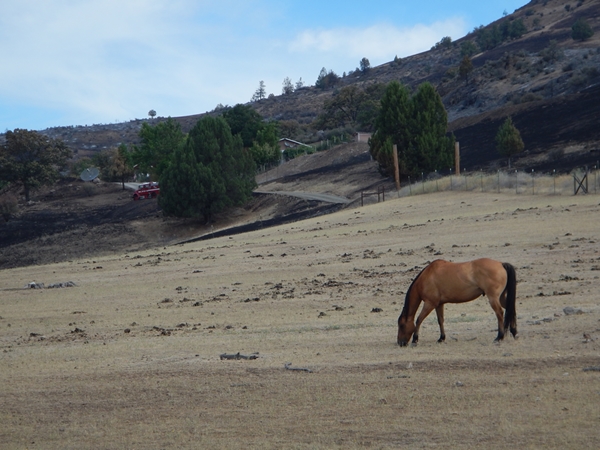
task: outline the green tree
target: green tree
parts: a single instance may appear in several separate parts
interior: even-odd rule
[[[237,104],[223,113],[223,118],[225,119],[229,126],[233,135],[240,135],[244,147],[249,148],[252,146],[258,132],[262,128],[263,120],[258,112],[248,105]]]
[[[165,169],[174,151],[183,144],[185,137],[178,122],[169,117],[166,121],[153,126],[143,123],[139,135],[141,139],[141,144],[133,149],[132,156],[132,163],[137,166],[137,170],[142,173],[149,173],[152,180],[158,180]]]
[[[21,184],[24,190],[26,201],[30,200],[31,191],[45,185],[52,185],[59,177],[59,170],[63,169],[68,159],[72,157],[72,153],[62,140],[50,138],[37,132],[24,129],[16,129],[12,131],[7,131],[5,137],[5,144],[0,147],[0,181]]]
[[[340,77],[336,73],[331,70],[328,72],[324,66],[321,70],[316,82],[315,86],[323,90],[334,87],[339,81]]]
[[[590,38],[594,35],[594,31],[588,23],[583,19],[578,19],[572,26],[572,39],[582,41],[586,40]]]
[[[160,179],[161,192],[158,201],[165,214],[172,216],[190,218],[197,218],[201,216],[201,203],[203,200],[204,188],[201,184],[201,168],[197,162],[192,146],[185,145],[175,149],[171,157],[170,163],[164,171]],[[219,187],[215,183],[215,190]]]
[[[161,192],[159,203],[165,214],[181,217],[202,217],[208,223],[219,212],[228,206],[241,205],[248,201],[256,185],[254,177],[256,167],[249,152],[243,148],[241,137],[232,135],[230,127],[222,117],[208,117],[201,118],[190,132],[184,144],[175,153],[160,180]]]
[[[397,144],[400,173],[407,175],[414,175],[447,167],[452,163],[453,155],[454,138],[446,135],[447,125],[447,114],[439,95],[430,83],[424,83],[419,86],[416,93],[411,97],[406,88],[394,80],[389,84],[381,101],[381,108],[375,124],[376,130],[370,141],[370,149],[372,156],[379,162],[381,169],[390,175],[393,171],[393,159],[392,148],[393,144]]]
[[[448,49],[452,47],[452,40],[450,36],[445,36],[447,37],[444,37],[437,43],[432,47],[432,50],[437,49]]]
[[[406,160],[405,155],[408,150],[410,143],[409,121],[410,111],[410,95],[407,88],[396,81],[392,81],[388,85],[382,97],[380,111],[375,123],[375,132],[370,140],[370,151],[374,159],[378,161],[381,169],[388,174],[392,174],[394,169],[393,162],[392,147],[395,143],[398,148],[400,168],[402,172],[406,171],[404,166]]]
[[[510,170],[512,156],[523,151],[524,147],[524,144],[519,131],[513,124],[511,117],[508,117],[500,127],[495,138],[498,152],[502,155],[508,158],[508,166]]]
[[[474,69],[471,58],[467,55],[465,55],[462,59],[459,68],[459,74],[461,78],[465,79],[466,84],[470,83],[469,82],[469,76],[471,72],[473,72]]]
[[[407,172],[413,174],[426,173],[452,166],[454,151],[454,138],[447,135],[447,113],[440,97],[432,84],[425,82],[418,87],[417,91],[411,99],[410,132],[411,132],[409,149],[405,156]]]
[[[91,158],[94,167],[99,168],[99,178],[105,181],[112,181],[111,176],[109,172],[112,161],[114,149],[105,149],[100,151],[93,154]]]
[[[509,39],[517,39],[527,32],[527,28],[521,18],[514,20],[508,20],[503,22],[501,26],[502,33],[502,37],[503,41]]]
[[[478,49],[476,44],[472,41],[471,40],[467,40],[467,41],[462,42],[460,48],[461,52],[461,56],[466,56],[470,57],[477,53]]]
[[[265,84],[263,80],[259,81],[259,86],[253,95],[251,99],[252,102],[258,101],[263,99],[266,98],[266,88]]]
[[[360,71],[364,74],[365,74],[371,69],[370,60],[365,57],[363,57],[360,62]]]
[[[271,164],[278,162],[281,158],[281,154],[278,143],[278,133],[276,123],[272,122],[264,125],[257,133],[255,141],[250,149],[250,153],[256,165],[259,166]]]

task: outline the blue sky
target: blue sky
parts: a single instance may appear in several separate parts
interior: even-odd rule
[[[248,102],[263,79],[268,94],[280,95],[284,78],[289,77],[294,84],[301,78],[306,85],[314,85],[322,66],[339,74],[355,69],[364,56],[374,66],[427,50],[444,36],[459,39],[477,26],[487,24],[527,4],[525,0],[427,0],[422,2],[393,0],[343,1],[303,0],[0,0],[0,132],[20,128],[39,130],[53,126],[111,123],[146,117],[149,110],[154,108],[159,116],[182,116],[210,111],[219,104],[232,105]]]

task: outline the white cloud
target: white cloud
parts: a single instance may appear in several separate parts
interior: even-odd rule
[[[366,56],[374,66],[390,60],[396,55],[404,56],[426,50],[446,35],[458,37],[464,34],[464,22],[458,19],[406,28],[383,24],[360,28],[309,29],[290,37],[285,30],[286,18],[279,5],[269,8],[267,0],[225,0],[218,2],[207,0],[33,0],[1,1],[0,20],[0,112],[1,126],[13,128],[30,122],[27,112],[18,113],[17,108],[41,111],[46,117],[45,124],[89,124],[144,117],[149,109],[155,109],[159,115],[174,116],[200,113],[213,108],[219,103],[230,104],[249,101],[260,80],[265,80],[268,93],[280,94],[283,78],[289,76],[294,82],[301,77],[307,85],[314,83],[323,64],[340,71],[353,69]]]
[[[466,25],[463,19],[455,18],[427,25],[419,24],[409,28],[398,28],[389,24],[374,25],[366,28],[337,28],[326,30],[306,30],[298,34],[289,47],[292,52],[302,53],[317,52],[321,53],[338,54],[354,58],[368,57],[371,61],[376,60],[383,63],[396,55],[403,56],[412,55],[427,50],[444,36],[450,36],[457,39],[466,33],[465,29]]]

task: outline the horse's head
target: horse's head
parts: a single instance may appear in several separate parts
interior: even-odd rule
[[[415,325],[413,321],[409,321],[407,315],[401,314],[398,319],[398,334],[397,341],[398,345],[402,347],[407,345],[415,330]]]

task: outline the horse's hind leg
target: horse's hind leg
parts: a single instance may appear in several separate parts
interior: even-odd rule
[[[504,317],[504,313],[500,301],[499,296],[492,296],[488,295],[488,298],[490,305],[494,311],[497,317],[498,323],[498,334],[494,342],[498,342],[503,340],[505,333],[503,321]]]
[[[436,308],[436,312],[439,326],[440,330],[440,337],[438,341],[436,342],[440,343],[444,342],[446,337],[444,327],[444,306],[445,305],[441,304]]]

